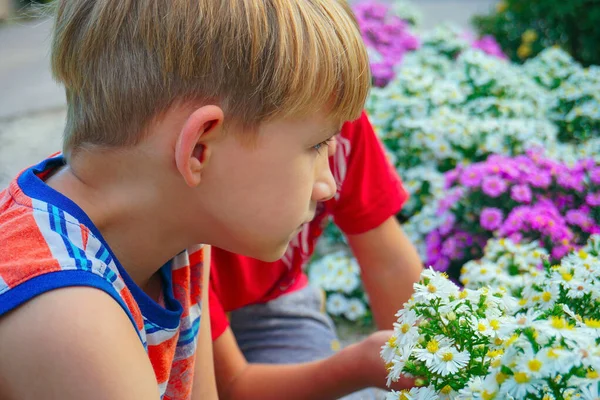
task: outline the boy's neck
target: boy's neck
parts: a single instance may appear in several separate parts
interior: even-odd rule
[[[72,200],[83,209],[100,231],[119,261],[137,285],[144,289],[148,287],[150,279],[163,265],[180,252],[194,243],[190,238],[189,231],[181,221],[185,221],[185,204],[177,204],[179,186],[166,177],[170,174],[160,170],[148,156],[134,151],[117,151],[95,152],[76,157],[72,161],[49,179],[46,183]]]

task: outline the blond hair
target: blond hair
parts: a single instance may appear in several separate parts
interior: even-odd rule
[[[370,76],[367,54],[352,12],[344,0],[61,0],[57,3],[52,55],[52,67],[55,78],[64,84],[67,93],[68,113],[64,141],[65,154],[86,144],[106,146],[124,146],[138,143],[150,121],[179,102],[215,102],[223,108],[226,117],[251,127],[269,119],[307,115],[326,107],[330,117],[338,123],[358,118],[370,86]]]

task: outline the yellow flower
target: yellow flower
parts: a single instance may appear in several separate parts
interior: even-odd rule
[[[536,31],[532,29],[527,29],[522,35],[522,39],[523,43],[527,43],[529,44],[534,42],[538,39],[538,35]]]
[[[525,43],[522,43],[517,50],[517,54],[519,58],[524,59],[531,55],[532,53],[532,49],[530,45]]]
[[[504,1],[500,1],[497,5],[496,7],[496,11],[499,13],[501,13],[505,12],[508,8],[508,4]]]

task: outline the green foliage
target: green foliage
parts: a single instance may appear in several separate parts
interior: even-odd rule
[[[596,64],[600,64],[600,54],[597,47],[600,42],[600,0],[501,0],[498,4],[495,11],[489,15],[475,17],[473,22],[481,34],[490,34],[495,36],[505,53],[515,61],[522,61],[537,54],[547,47],[558,46],[564,49],[585,66]]]

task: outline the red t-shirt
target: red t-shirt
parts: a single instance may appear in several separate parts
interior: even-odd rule
[[[226,313],[251,304],[264,303],[285,294],[306,286],[308,281],[303,269],[313,252],[316,242],[328,221],[328,217],[332,216],[337,226],[346,234],[360,234],[375,228],[400,211],[408,196],[397,173],[386,157],[382,145],[376,136],[365,113],[358,120],[345,124],[337,138],[336,152],[330,159],[330,166],[338,188],[334,198],[318,205],[315,219],[304,228],[292,242],[282,259],[269,263],[238,255],[216,248],[212,249],[210,308],[213,340],[219,337],[228,326]]]

